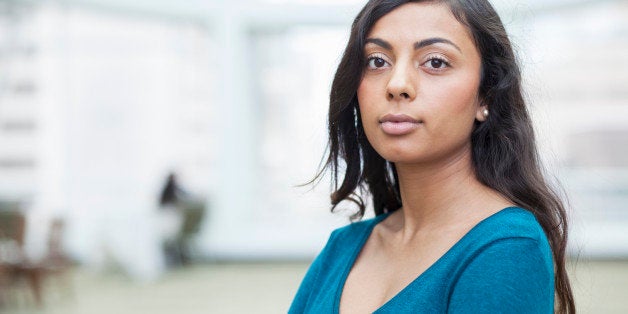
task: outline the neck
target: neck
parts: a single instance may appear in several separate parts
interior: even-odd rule
[[[418,230],[426,228],[438,228],[451,226],[469,219],[474,215],[473,208],[479,206],[478,202],[495,193],[489,188],[480,183],[477,179],[472,165],[470,148],[463,150],[447,159],[427,164],[405,164],[399,163],[395,164],[398,177],[402,202],[402,220],[398,226],[403,229],[403,233],[413,234]]]

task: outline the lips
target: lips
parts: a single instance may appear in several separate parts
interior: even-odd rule
[[[380,125],[383,132],[389,135],[399,136],[404,135],[410,133],[420,126],[420,124],[423,122],[404,114],[387,114],[379,120]]]

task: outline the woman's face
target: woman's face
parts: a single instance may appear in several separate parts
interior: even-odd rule
[[[367,61],[357,93],[364,131],[370,143],[381,156],[392,162],[411,163],[422,163],[446,159],[470,151],[470,137],[475,119],[484,120],[478,94],[481,66],[480,55],[467,28],[456,20],[447,5],[433,3],[408,3],[397,8],[377,21],[368,35],[364,51]]]

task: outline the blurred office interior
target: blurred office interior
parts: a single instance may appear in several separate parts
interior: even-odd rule
[[[264,267],[241,266],[255,274],[295,260],[303,264],[276,271],[289,277],[278,291],[293,292],[310,260],[324,244],[330,231],[347,223],[351,211],[329,214],[329,180],[325,176],[317,186],[298,187],[314,177],[325,153],[327,100],[332,77],[348,36],[349,25],[365,1],[297,0],[177,1],[155,0],[0,0],[0,213],[19,213],[25,223],[18,242],[3,239],[0,256],[9,261],[16,246],[32,268],[46,287],[50,268],[81,274],[120,274],[130,285],[153,286],[172,276],[159,237],[159,194],[169,173],[175,172],[193,207],[201,210],[184,244],[192,261],[232,272],[225,262],[263,262]],[[628,2],[620,0],[494,0],[513,41],[523,67],[526,91],[547,171],[565,188],[573,219],[569,251],[573,260],[622,260],[628,258]],[[288,304],[270,304],[270,312],[285,311]],[[203,267],[192,266],[192,274],[203,274]],[[193,280],[206,277],[183,274]]]

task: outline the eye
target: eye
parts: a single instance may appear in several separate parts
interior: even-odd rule
[[[369,57],[367,60],[367,67],[370,69],[376,69],[384,67],[388,65],[389,65],[389,63],[381,57],[373,56],[374,57]]]
[[[432,69],[436,69],[440,70],[445,69],[445,68],[450,66],[449,62],[442,58],[437,56],[432,56],[422,65]]]

